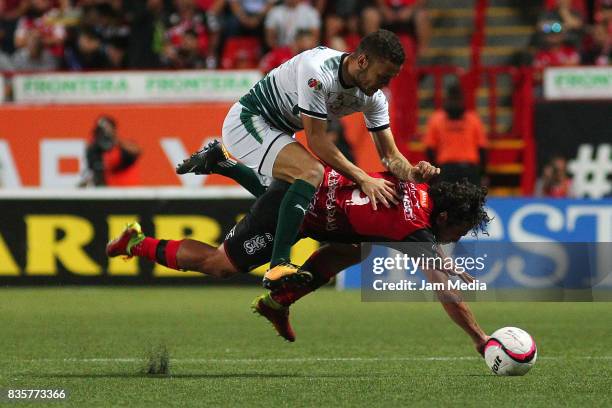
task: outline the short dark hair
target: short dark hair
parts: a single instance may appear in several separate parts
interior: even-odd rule
[[[437,182],[430,186],[429,194],[433,200],[434,208],[432,215],[433,220],[442,212],[446,211],[448,215],[448,221],[449,225],[458,225],[467,224],[472,228],[472,232],[475,237],[479,231],[488,236],[486,227],[491,220],[484,207],[488,190],[484,187],[478,186],[465,180],[453,183],[444,181]]]
[[[398,37],[391,31],[381,29],[367,35],[361,40],[355,53],[364,54],[369,57],[387,60],[397,65],[402,65],[405,60],[405,53],[402,45]]]
[[[98,126],[102,123],[100,122],[105,122],[109,123],[115,130],[117,127],[117,123],[114,117],[104,114],[100,116],[99,116],[96,121],[96,126]]]
[[[297,39],[301,37],[306,37],[313,36],[313,34],[311,30],[309,29],[305,29],[301,28],[303,29],[298,29],[295,35],[296,40]]]

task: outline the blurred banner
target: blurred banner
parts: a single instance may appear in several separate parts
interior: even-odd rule
[[[497,266],[483,270],[472,271],[474,276],[492,286],[501,285],[505,288],[531,288],[530,283],[538,280],[530,278],[530,273],[540,273],[527,265],[535,265],[533,258],[539,258],[547,267],[554,267],[556,276],[563,276],[565,280],[575,281],[586,274],[601,276],[601,270],[590,268],[578,255],[589,252],[608,256],[608,266],[612,264],[609,258],[612,254],[612,200],[497,199],[493,198],[488,200],[487,211],[493,219],[488,229],[489,235],[476,238],[468,236],[459,241],[465,246],[471,248],[476,244],[481,244],[491,256],[485,264]],[[361,273],[360,266],[349,268],[339,278],[339,286],[343,288],[361,288]],[[612,288],[612,279],[607,275],[606,284]]]
[[[88,192],[65,192],[58,196],[46,196],[39,191],[8,198],[0,192],[0,213],[2,217],[0,224],[0,285],[52,284],[136,284],[221,282],[197,273],[187,273],[166,268],[145,260],[132,259],[128,261],[118,258],[108,259],[105,255],[105,247],[108,240],[119,235],[129,221],[139,221],[147,235],[165,239],[180,239],[188,237],[217,246],[224,240],[225,235],[249,208],[253,201],[243,190],[225,189],[213,188],[208,193],[184,190],[165,193],[153,190],[114,192],[100,190]],[[314,240],[303,240],[294,247],[292,255],[297,262],[304,262],[318,246]],[[228,282],[260,282],[260,278],[252,275],[241,275]],[[259,276],[266,269],[260,268],[252,273]]]
[[[235,101],[245,94],[261,77],[261,72],[254,70],[231,71],[201,70],[191,70],[187,71],[177,71],[70,73],[16,74],[13,79],[14,99],[16,103],[50,104],[83,103],[103,104],[108,103],[151,103],[205,101],[224,102]]]
[[[555,156],[561,156],[567,160],[569,173],[572,177],[572,191],[576,197],[602,198],[612,196],[612,133],[611,126],[612,100],[608,102],[590,102],[582,101],[546,102],[537,103],[535,109],[535,131],[537,158],[540,175],[543,167]]]
[[[61,190],[54,195],[48,191],[0,192],[0,283],[8,285],[58,283],[109,284],[190,283],[213,281],[198,274],[179,272],[156,266],[145,260],[131,260],[127,262],[117,258],[110,261],[104,255],[105,242],[119,234],[128,222],[138,220],[147,234],[158,238],[175,239],[190,237],[215,245],[223,241],[225,234],[248,209],[253,201],[243,189],[210,187],[206,189],[160,189],[69,191]],[[551,244],[541,256],[546,260],[558,260],[569,247],[564,243],[612,243],[612,200],[546,200],[524,199],[489,199],[488,210],[493,219],[489,229],[489,236],[463,238],[462,243],[505,244],[521,242],[512,253],[514,265],[526,265],[528,257],[538,256],[537,248],[528,244],[533,242]],[[502,282],[507,286],[521,283],[506,269],[474,273],[476,278],[486,276],[489,283]],[[300,265],[319,245],[313,240],[303,240],[294,247],[293,260]],[[339,287],[360,288],[360,267],[351,268],[339,278]],[[586,272],[569,262],[561,273],[567,276]]]
[[[230,180],[220,176],[177,176],[174,170],[176,165],[213,138],[220,138],[223,121],[232,103],[210,103],[152,105],[148,104],[105,105],[7,106],[0,107],[0,185],[11,188],[34,187],[71,188],[78,184],[85,166],[85,147],[92,138],[92,132],[96,119],[103,114],[116,118],[119,138],[135,141],[143,150],[142,157],[136,162],[142,186],[179,186],[194,187],[206,185],[233,184]],[[358,164],[367,171],[379,171],[382,167],[360,113],[343,119],[344,134]],[[301,131],[296,137],[303,142],[303,135]]]
[[[612,99],[612,67],[607,66],[603,67],[559,67],[547,68],[544,72],[544,95],[546,99],[556,100],[597,99],[603,99],[608,100]]]

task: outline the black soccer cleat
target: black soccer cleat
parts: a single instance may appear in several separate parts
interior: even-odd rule
[[[232,166],[236,164],[236,162],[230,158],[229,154],[223,145],[218,140],[214,140],[202,149],[194,153],[188,158],[176,166],[176,173],[180,175],[184,174],[193,173],[197,175],[211,174],[215,165],[226,167]]]

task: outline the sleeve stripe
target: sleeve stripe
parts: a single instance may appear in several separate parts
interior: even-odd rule
[[[299,107],[299,108],[301,112],[306,114],[306,115],[321,119],[327,119],[327,114],[310,111]]]
[[[372,128],[368,128],[368,131],[373,132],[381,131],[386,129],[390,127],[390,124],[386,124],[384,125]]]

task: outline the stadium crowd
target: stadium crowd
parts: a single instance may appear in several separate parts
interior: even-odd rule
[[[381,27],[388,28],[415,44],[415,53],[422,53],[427,47],[431,33],[431,24],[427,9],[427,0],[280,0],[0,0],[0,71],[101,70],[166,68],[175,69],[208,68],[260,68],[266,72],[303,50],[319,44],[350,51],[358,44],[360,37]],[[612,0],[544,0],[538,26],[533,66],[590,64],[609,65],[612,49]]]
[[[421,0],[351,0],[339,2],[324,0],[306,1],[296,0],[80,0],[0,0],[0,67],[2,71],[99,70],[161,68],[181,69],[200,68],[257,68],[264,55],[262,69],[269,70],[303,49],[322,43],[338,48],[349,50],[356,46],[361,36],[384,26],[418,39],[421,49],[425,47],[429,32],[429,21]]]
[[[537,50],[532,64],[538,68],[544,68],[550,66],[590,65],[609,65],[612,60],[612,0],[596,0],[592,6],[593,12],[589,14],[589,8],[585,0],[545,0],[544,9],[539,17],[536,38]]]

